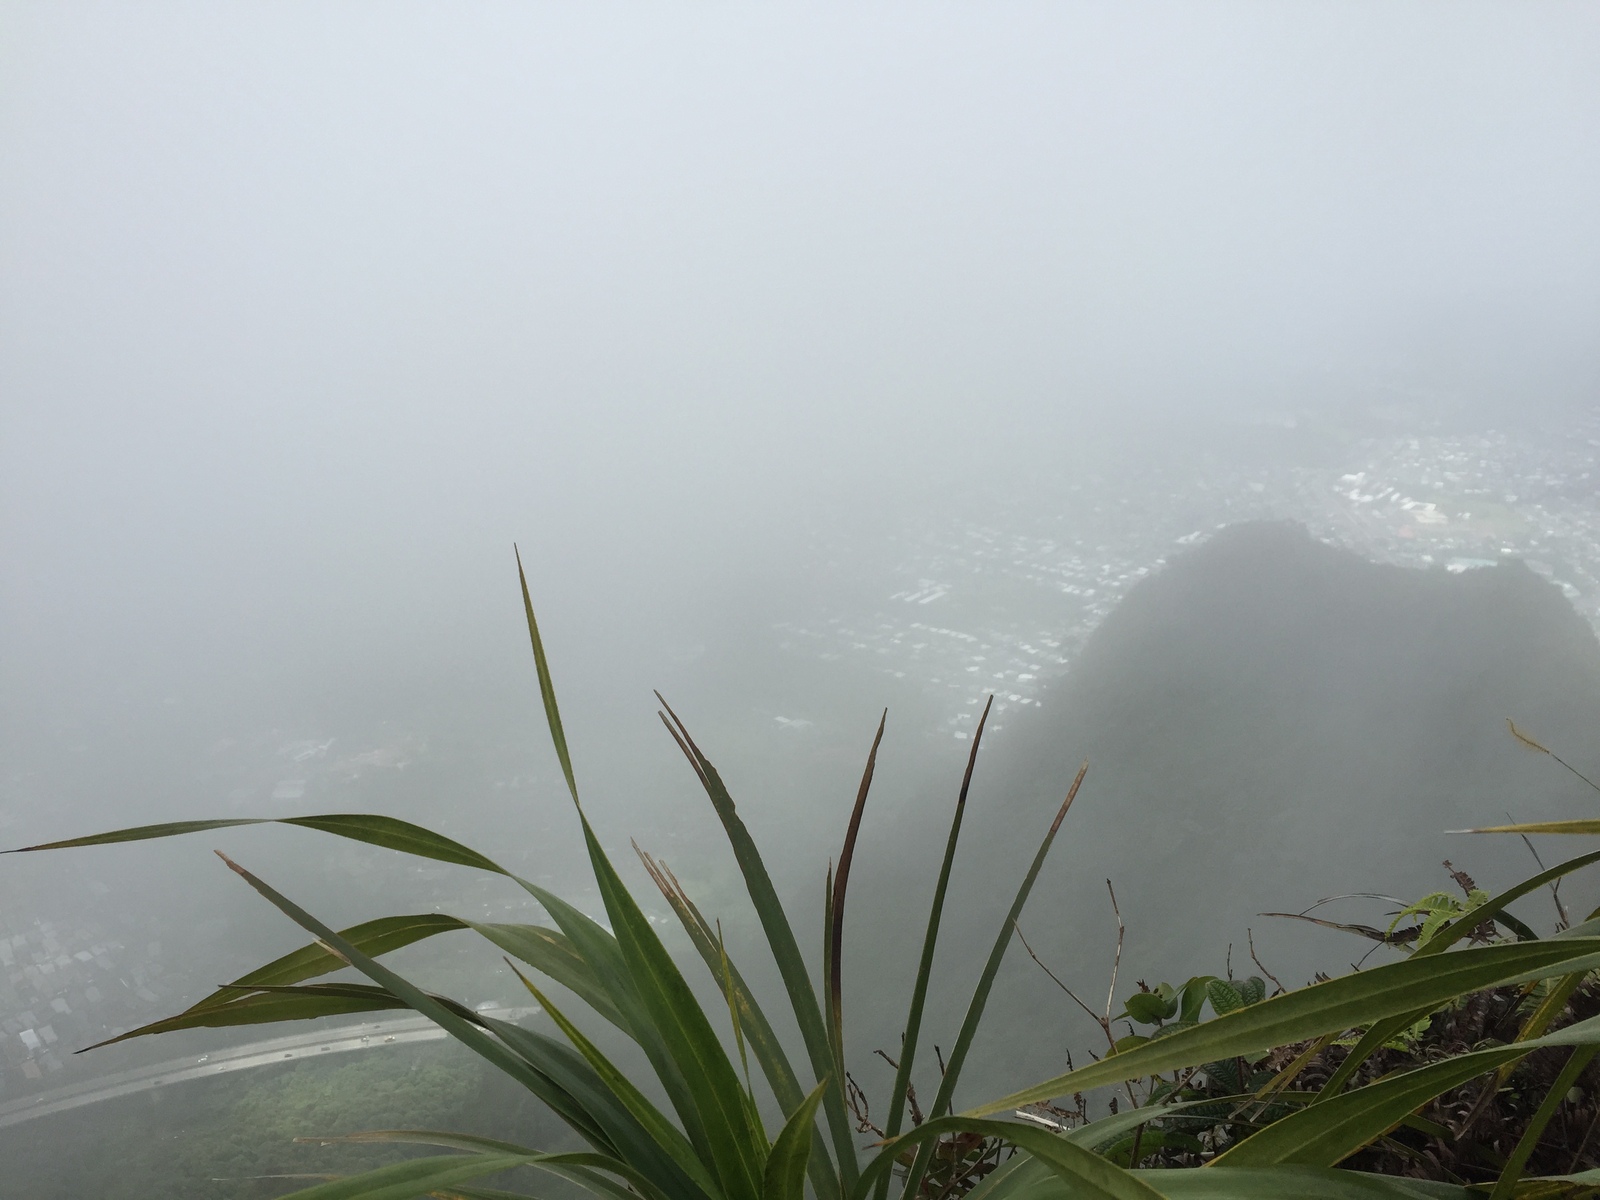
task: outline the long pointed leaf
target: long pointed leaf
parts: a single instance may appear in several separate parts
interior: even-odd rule
[[[1285,1166],[1276,1168],[1180,1170],[1150,1170],[1134,1172],[1140,1178],[1159,1188],[1168,1200],[1481,1200],[1482,1193],[1454,1185],[1327,1168]]]
[[[768,1145],[764,1131],[753,1123],[740,1080],[712,1026],[671,957],[615,871],[588,822],[580,815],[592,867],[616,937],[638,994],[687,1089],[694,1110],[678,1109],[687,1131],[709,1163],[729,1200],[757,1196]]]
[[[285,992],[259,991],[248,994],[235,993],[232,1000],[184,1012],[134,1029],[84,1048],[80,1053],[140,1037],[197,1028],[220,1028],[313,1019],[330,1016],[409,1008],[407,1004],[380,989],[357,989],[348,985],[308,985]]]
[[[1425,957],[1441,953],[1489,920],[1501,918],[1509,904],[1558,879],[1600,861],[1600,851],[1574,857],[1535,875],[1462,914],[1416,951],[1413,957]],[[1364,1061],[1397,1034],[1432,1012],[1431,1006],[1426,1009],[1398,1015],[1372,1025],[1324,1085],[1320,1099],[1324,1100],[1338,1094]]]
[[[657,692],[665,712],[662,719],[695,770],[725,832],[783,982],[817,1082],[831,1077],[832,1055],[822,1010],[790,923],[763,860],[716,769],[696,745],[678,716]],[[859,1176],[859,1166],[841,1081],[835,1081],[824,1097],[823,1105],[843,1186],[848,1190]]]
[[[527,964],[574,993],[599,1015],[625,1032],[632,1033],[629,1024],[586,960],[564,934],[535,925],[464,922],[472,929],[503,951]]]
[[[863,1200],[880,1177],[888,1173],[906,1152],[952,1133],[970,1133],[1002,1139],[1027,1151],[1046,1164],[1067,1186],[1066,1195],[1079,1200],[1163,1200],[1161,1192],[1139,1178],[1103,1158],[1037,1126],[957,1116],[932,1119],[887,1145],[867,1166],[850,1200]]]
[[[1600,818],[1515,824],[1448,831],[1453,833],[1474,834],[1506,833],[1523,834],[1567,834],[1590,835],[1600,833]]]
[[[312,829],[429,859],[471,867],[504,875],[511,874],[493,861],[454,840],[397,818],[374,814],[329,814],[287,818],[242,818],[177,822],[138,826],[88,836],[16,848],[3,853],[26,853],[166,838],[219,829],[266,824],[280,824]]]
[[[815,1114],[828,1085],[825,1081],[818,1084],[789,1116],[772,1146],[766,1162],[760,1200],[804,1200],[803,1185],[810,1153]]]
[[[688,1140],[583,1033],[525,977],[519,974],[519,979],[557,1025],[572,1045],[598,1075],[604,1087],[616,1097],[661,1149],[699,1186],[713,1197],[721,1195],[722,1190],[709,1174]]]
[[[1152,1041],[970,1110],[974,1117],[1016,1108],[1064,1094],[1318,1037],[1326,1033],[1365,1026],[1383,1018],[1440,1004],[1462,993],[1587,969],[1600,964],[1600,938],[1504,944],[1460,950],[1450,954],[1407,959],[1279,995],[1167,1037]]]
[[[919,1039],[926,998],[941,925],[946,893],[963,822],[965,807],[985,726],[994,700],[991,694],[984,706],[974,733],[929,911],[919,963],[903,1033],[885,1133],[888,1138],[897,1137],[901,1131]],[[885,1200],[890,1179],[886,1174],[878,1183],[876,1200]]]
[[[681,1200],[705,1200],[709,1195],[636,1118],[584,1057],[566,1043],[515,1024],[485,1017],[488,1027],[510,1048],[540,1072],[596,1130],[588,1139],[600,1151],[617,1157],[653,1181],[663,1191]],[[682,1135],[674,1129],[669,1135],[681,1143]],[[564,1116],[576,1128],[578,1123]]]
[[[827,954],[829,966],[828,1012],[829,1026],[836,1064],[836,1078],[843,1073],[842,982],[843,924],[849,874],[866,802],[875,771],[876,756],[883,737],[887,714],[885,709],[874,737],[850,818],[832,886]]]
[[[1547,1089],[1539,1107],[1528,1123],[1512,1154],[1503,1168],[1489,1200],[1509,1200],[1514,1195],[1522,1172],[1555,1112],[1567,1099],[1568,1092],[1600,1048],[1595,1044],[1576,1047],[1561,1071]]]
[[[782,1112],[792,1112],[805,1098],[791,1064],[766,1015],[732,959],[726,954],[713,928],[666,865],[640,851],[642,861],[721,988],[737,1008],[742,1029]],[[810,1178],[819,1200],[839,1200],[839,1181],[821,1139],[812,1139]]]
[[[979,1024],[994,981],[1016,929],[1021,914],[1054,840],[1085,778],[1089,764],[1084,761],[1020,884],[977,983],[955,1043],[946,1064],[930,1115],[937,1118],[948,1112],[959,1077]],[[927,1143],[923,1148],[907,1177],[907,1192],[916,1196],[933,1150],[933,1143]]]
[[[406,1003],[409,1007],[432,1020],[449,1034],[501,1070],[538,1093],[545,1082],[527,1063],[473,1023],[362,952],[327,926],[248,871],[219,853],[219,857],[254,889],[303,928],[314,934],[347,959],[353,967]]]
[[[614,1161],[597,1154],[578,1152],[549,1154],[469,1153],[411,1159],[349,1177],[337,1179],[292,1193],[283,1200],[410,1200],[453,1185],[522,1166],[548,1167],[568,1165],[610,1170]]]
[[[553,744],[568,787],[575,804],[580,804],[568,747],[560,715],[545,651],[539,631],[519,551],[514,547],[522,596],[541,695]]]
[[[1585,1046],[1600,1043],[1600,1018],[1593,1018],[1539,1039],[1467,1053],[1396,1074],[1293,1113],[1253,1134],[1211,1160],[1222,1167],[1250,1167],[1287,1164],[1330,1167],[1370,1143],[1434,1097],[1544,1046],[1565,1045]]]

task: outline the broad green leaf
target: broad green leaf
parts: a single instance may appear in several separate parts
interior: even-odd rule
[[[1181,1010],[1179,1016],[1180,1023],[1189,1024],[1198,1023],[1201,1012],[1207,999],[1207,986],[1216,977],[1210,976],[1196,976],[1187,981],[1181,991]]]
[[[1164,997],[1154,992],[1130,994],[1125,1005],[1126,1015],[1134,1021],[1142,1024],[1153,1025],[1170,1018],[1177,1012],[1178,1004],[1176,996]]]
[[[1161,1038],[972,1109],[967,1115],[979,1116],[1017,1108],[1065,1094],[1306,1040],[1331,1032],[1366,1026],[1384,1018],[1430,1008],[1469,991],[1590,969],[1600,963],[1600,939],[1551,940],[1477,947],[1442,955],[1416,956],[1279,995],[1166,1038]]]
[[[1077,1200],[1162,1200],[1162,1193],[1132,1174],[1096,1154],[1035,1125],[959,1117],[933,1118],[885,1146],[866,1167],[850,1200],[862,1200],[881,1176],[889,1172],[908,1150],[929,1145],[946,1134],[962,1132],[1000,1138],[1024,1150],[1045,1164],[1067,1186],[1064,1195]],[[990,1197],[1002,1196],[1005,1192],[991,1190]]]
[[[1213,979],[1206,986],[1206,993],[1213,1010],[1219,1017],[1245,1007],[1245,1001],[1239,988],[1231,981],[1220,979]]]
[[[826,1081],[818,1084],[790,1114],[767,1156],[761,1192],[761,1200],[804,1200],[804,1180],[810,1155],[815,1114],[828,1085]]]
[[[1543,1046],[1600,1044],[1600,1018],[1591,1018],[1539,1039],[1462,1054],[1416,1069],[1397,1073],[1292,1114],[1256,1132],[1212,1160],[1217,1166],[1252,1167],[1284,1164],[1331,1167],[1402,1121],[1406,1116],[1440,1094]]]

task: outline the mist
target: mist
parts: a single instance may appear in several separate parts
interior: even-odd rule
[[[839,841],[879,711],[891,711],[866,837],[880,878],[923,886],[960,773],[980,681],[907,665],[864,633],[889,597],[941,631],[1048,627],[1058,611],[1005,583],[971,538],[1096,548],[1124,589],[1162,565],[1174,540],[1234,519],[1289,519],[1383,557],[1305,497],[1401,443],[1467,445],[1524,496],[1560,452],[1561,513],[1593,513],[1600,304],[1600,16],[1582,4],[1017,5],[833,6],[11,5],[0,19],[0,834],[6,847],[151,821],[374,808],[494,845],[553,884],[584,886],[577,833],[543,726],[512,551],[525,563],[591,816],[620,850],[634,836],[728,898],[728,864],[695,779],[656,718],[658,687],[696,732],[756,824],[785,839],[780,884],[813,900]],[[391,910],[383,854],[307,849],[299,833],[258,832],[0,861],[18,919],[106,904],[181,928],[195,903],[221,921],[194,935],[201,987],[299,943],[204,851],[222,844],[345,924]],[[1582,571],[1551,560],[1586,618],[1596,604]],[[409,879],[423,902],[457,903],[456,885]],[[1036,679],[1071,675],[1072,638]],[[1050,719],[1049,686],[1011,695]]]

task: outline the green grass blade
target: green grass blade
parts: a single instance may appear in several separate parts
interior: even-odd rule
[[[943,1116],[949,1111],[956,1086],[1002,961],[1014,935],[1017,923],[1054,840],[1085,778],[1089,765],[1084,761],[1020,884],[977,983],[966,1013],[941,1077],[941,1083],[929,1113],[932,1117]],[[933,1151],[933,1143],[926,1143],[907,1177],[906,1192],[916,1196]]]
[[[963,1132],[1004,1139],[1044,1162],[1067,1187],[1066,1196],[1079,1200],[1162,1200],[1162,1193],[1129,1172],[1103,1158],[1035,1125],[959,1117],[933,1118],[889,1144],[868,1164],[850,1200],[862,1200],[908,1150],[920,1148],[947,1134]],[[999,1199],[1005,1192],[990,1192]]]
[[[568,787],[575,804],[580,804],[568,747],[561,720],[548,662],[539,632],[519,551],[514,547],[521,590],[541,696],[552,741]]]
[[[790,1114],[771,1148],[765,1167],[760,1200],[804,1200],[804,1181],[809,1161],[815,1115],[828,1085],[825,1081],[818,1084]]]
[[[1502,919],[1508,906],[1517,900],[1569,874],[1600,861],[1600,850],[1575,857],[1534,875],[1467,912],[1440,931],[1412,956],[1424,957],[1442,953],[1488,920]],[[1397,1034],[1429,1014],[1431,1008],[1391,1018],[1373,1025],[1329,1078],[1322,1090],[1321,1100],[1338,1094],[1364,1061]]]
[[[1482,1200],[1482,1193],[1454,1185],[1390,1177],[1339,1169],[1289,1166],[1257,1169],[1145,1170],[1134,1174],[1158,1188],[1168,1200]]]
[[[580,815],[592,868],[618,944],[627,963],[629,976],[686,1089],[691,1107],[679,1107],[679,1118],[710,1166],[728,1200],[758,1196],[768,1145],[765,1132],[754,1122],[741,1081],[711,1023],[660,940],[615,871],[586,818]]]
[[[887,712],[885,708],[874,737],[847,828],[846,834],[832,883],[827,945],[828,977],[828,1021],[836,1068],[835,1079],[843,1076],[842,966],[844,913],[849,874],[866,802],[875,770],[876,757],[884,734]]]
[[[737,1007],[740,1026],[782,1112],[792,1112],[806,1099],[793,1068],[766,1015],[732,959],[724,954],[715,931],[667,866],[641,851],[640,858],[724,993]],[[822,1139],[812,1138],[810,1178],[818,1200],[839,1200],[839,1181]]]
[[[1088,766],[1086,761],[1081,767],[1019,886],[976,986],[964,1020],[946,1063],[941,1085],[929,1115],[942,1116],[948,1112],[958,1079],[979,1024],[996,976],[1006,951],[1015,933],[1016,926],[1054,840],[1084,780]]]
[[[597,922],[557,896],[520,878],[518,882],[545,907],[610,1004],[596,1010],[619,1026],[644,1050],[674,1106],[695,1138],[699,1133],[688,1085],[637,989],[633,972],[615,936]]]
[[[919,1043],[920,1031],[942,919],[946,894],[963,822],[966,803],[984,730],[993,702],[992,694],[985,705],[975,730],[931,903],[908,1013],[903,1032],[889,1114],[884,1129],[887,1138],[897,1137],[902,1128],[911,1076]],[[887,1193],[889,1178],[886,1174],[879,1182],[876,1193],[877,1200],[883,1200]]]
[[[708,1172],[695,1148],[683,1134],[582,1032],[525,977],[518,972],[518,977],[597,1076],[602,1084],[622,1105],[662,1151],[709,1196],[717,1197],[725,1194]]]
[[[677,1200],[704,1200],[709,1194],[685,1171],[627,1108],[585,1058],[567,1043],[512,1023],[486,1018],[486,1024],[502,1041],[546,1077],[557,1096],[594,1128],[593,1134],[583,1134],[597,1150],[615,1156],[654,1181],[657,1187]],[[562,1118],[578,1129],[579,1124],[564,1114]],[[546,1097],[546,1103],[564,1113]],[[682,1137],[675,1129],[671,1136]]]
[[[453,1185],[523,1166],[549,1168],[569,1165],[584,1168],[613,1169],[614,1162],[602,1155],[579,1152],[554,1154],[471,1153],[436,1156],[406,1160],[354,1176],[337,1179],[289,1194],[283,1200],[405,1200],[438,1192]]]
[[[288,818],[245,818],[153,824],[13,849],[4,853],[18,853],[75,848],[165,838],[225,828],[275,823],[318,830],[365,843],[439,861],[481,869],[503,875],[511,874],[493,861],[454,840],[397,818],[373,814],[330,814]]]
[[[660,717],[695,770],[724,829],[789,998],[816,1081],[832,1078],[832,1054],[821,1007],[790,923],[759,852],[716,769],[695,744],[682,722],[657,692],[665,713]],[[842,1081],[835,1080],[824,1096],[823,1105],[844,1189],[852,1187],[859,1174],[853,1131],[847,1111]]]
[[[1574,834],[1587,835],[1600,834],[1600,819],[1575,819],[1570,820],[1506,825],[1447,831],[1452,833],[1473,834],[1507,833],[1520,834]]]
[[[969,1115],[979,1116],[1016,1108],[1064,1094],[1244,1054],[1372,1024],[1382,1018],[1434,1007],[1456,996],[1488,987],[1586,970],[1600,963],[1600,938],[1505,944],[1471,948],[1448,954],[1407,959],[1279,995],[1167,1037],[1152,1041],[970,1110]]]
[[[173,822],[132,827],[89,836],[50,842],[6,850],[7,854],[76,848],[179,836],[190,833],[266,823],[271,819],[253,818],[226,819]]]
[[[1360,1037],[1320,1090],[1316,1103],[1323,1103],[1341,1094],[1346,1084],[1364,1062],[1397,1035],[1431,1014],[1439,1006],[1431,1005],[1425,1008],[1386,1018],[1372,1024]]]
[[[372,1130],[343,1135],[296,1138],[302,1142],[353,1144],[395,1144],[426,1145],[471,1152],[525,1155],[541,1160],[529,1164],[569,1179],[611,1200],[669,1200],[668,1196],[646,1175],[612,1156],[597,1155],[583,1165],[573,1161],[577,1155],[566,1155],[560,1163],[552,1161],[534,1149],[493,1139],[446,1131],[416,1130]],[[486,1197],[517,1195],[491,1189],[451,1190],[450,1195]],[[626,1180],[626,1185],[609,1175]]]
[[[1523,1170],[1540,1140],[1546,1127],[1585,1068],[1600,1050],[1600,1046],[1591,1044],[1575,1047],[1566,1064],[1547,1090],[1542,1102],[1529,1122],[1495,1184],[1489,1200],[1509,1200],[1514,1195]]]
[[[390,1143],[427,1145],[456,1150],[524,1155],[536,1155],[542,1152],[533,1148],[489,1138],[449,1131],[395,1129],[391,1130],[367,1130],[349,1134],[302,1136],[295,1138],[297,1142],[324,1144],[351,1144]]]
[[[537,1156],[501,1154],[452,1154],[412,1159],[353,1176],[337,1179],[289,1194],[284,1200],[410,1200],[448,1186],[527,1165]]]
[[[409,1008],[406,1003],[380,989],[362,989],[355,985],[308,985],[287,992],[263,991],[245,994],[235,991],[229,1001],[183,1012],[134,1029],[84,1048],[80,1053],[140,1037],[197,1028],[220,1028],[313,1019],[338,1015]]]
[[[1591,1018],[1539,1039],[1462,1054],[1412,1070],[1394,1073],[1367,1085],[1291,1114],[1256,1132],[1212,1160],[1214,1164],[1232,1167],[1252,1167],[1287,1164],[1331,1167],[1388,1131],[1417,1109],[1444,1092],[1540,1048],[1559,1045],[1588,1046],[1600,1044],[1600,1018]]]
[[[240,988],[275,985],[290,985],[344,968],[348,965],[320,943],[313,942],[240,977],[202,999],[186,1011],[193,1012],[237,1001]],[[466,923],[445,914],[425,913],[380,918],[339,931],[340,936],[369,956],[376,957],[440,933],[467,928]]]
[[[589,962],[578,952],[570,938],[561,933],[537,925],[463,922],[469,927],[506,953],[530,966],[571,991],[599,1015],[631,1036],[631,1028],[611,995],[603,986]]]
[[[434,1023],[502,1071],[538,1094],[545,1082],[525,1061],[459,1013],[366,955],[327,926],[248,871],[219,853],[225,863],[255,890],[296,923],[322,940],[347,959],[352,966]]]

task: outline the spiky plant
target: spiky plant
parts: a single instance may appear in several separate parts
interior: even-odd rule
[[[1552,1090],[1600,1048],[1600,1017],[1549,1033],[1549,1005],[1540,1006],[1514,1043],[1473,1050],[1346,1089],[1357,1067],[1399,1031],[1471,992],[1554,980],[1546,995],[1571,994],[1600,964],[1600,922],[1590,920],[1553,938],[1452,948],[1523,895],[1597,860],[1600,853],[1579,856],[1480,903],[1441,926],[1408,959],[1235,1007],[962,1113],[953,1113],[953,1096],[1003,957],[1057,831],[1085,777],[1080,769],[1024,874],[976,982],[933,1102],[907,1128],[907,1105],[949,879],[983,727],[978,723],[930,906],[884,1136],[865,1148],[856,1144],[844,1065],[841,954],[850,864],[876,760],[873,743],[828,898],[826,945],[819,980],[812,975],[756,845],[712,763],[664,700],[661,717],[698,777],[725,831],[787,998],[786,1018],[805,1054],[797,1064],[716,931],[666,867],[645,855],[645,866],[680,921],[721,996],[708,1013],[608,859],[584,812],[520,558],[519,578],[545,715],[610,927],[465,845],[408,822],[378,815],[327,815],[274,820],[505,877],[528,892],[554,926],[479,923],[439,914],[388,917],[336,931],[225,855],[227,866],[315,939],[173,1016],[122,1036],[393,1009],[413,1009],[533,1093],[574,1131],[588,1149],[556,1154],[463,1133],[372,1130],[360,1139],[426,1145],[446,1150],[294,1192],[298,1200],[396,1200],[416,1196],[504,1200],[527,1194],[483,1188],[473,1182],[523,1166],[551,1172],[607,1200],[802,1200],[924,1200],[968,1185],[974,1176],[945,1169],[954,1156],[982,1143],[1015,1151],[966,1193],[973,1200],[1100,1200],[1445,1198],[1464,1200],[1482,1192],[1338,1169],[1338,1165],[1445,1091],[1548,1047],[1571,1047],[1569,1066]],[[1185,1111],[1168,1096],[1060,1133],[1013,1117],[1039,1101],[1232,1060],[1257,1061],[1265,1049],[1352,1032],[1362,1033],[1342,1067],[1314,1094],[1290,1090],[1298,1068],[1291,1062],[1256,1090],[1222,1099],[1286,1113],[1216,1153],[1201,1169],[1129,1170],[1107,1156],[1129,1133]],[[470,928],[499,950],[563,1035],[555,1039],[418,988],[380,962],[383,954],[442,932]],[[642,1051],[667,1106],[657,1105],[522,969],[560,984]],[[24,848],[39,851],[165,837],[273,821],[228,818],[147,826]],[[1600,1187],[1600,1175],[1521,1181],[1521,1150],[1507,1162],[1493,1196],[1586,1194]],[[769,1132],[754,1087],[734,1059],[753,1057],[783,1123]],[[368,983],[310,982],[350,966]],[[1528,831],[1600,833],[1598,821]]]

